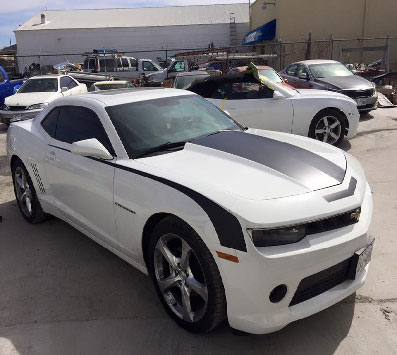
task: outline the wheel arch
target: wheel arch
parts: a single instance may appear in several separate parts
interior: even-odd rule
[[[335,112],[339,113],[344,121],[346,129],[346,131],[345,133],[346,135],[349,129],[349,122],[346,115],[344,111],[339,108],[330,106],[332,107],[327,107],[322,109],[318,112],[316,113],[311,122],[311,126],[312,125],[315,118],[319,115],[328,110],[337,111]]]
[[[11,157],[10,161],[10,165],[11,169],[13,168],[14,164],[18,161],[22,162],[22,164],[24,164],[25,165],[22,160],[15,154],[14,153]]]

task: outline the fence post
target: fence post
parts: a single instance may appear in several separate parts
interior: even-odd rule
[[[279,70],[282,70],[282,41],[283,40],[279,39]]]
[[[331,36],[331,40],[330,38],[331,46],[331,58],[329,59],[333,60],[333,55],[334,43],[334,39],[332,34]]]
[[[390,48],[389,39],[389,35],[387,35],[386,42],[386,72],[389,73],[390,71]]]
[[[309,33],[307,45],[305,59],[308,60],[309,60],[311,56],[312,44],[312,35],[310,31]]]

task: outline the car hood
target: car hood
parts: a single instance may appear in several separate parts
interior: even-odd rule
[[[295,98],[334,98],[341,99],[347,101],[349,101],[355,103],[353,99],[352,99],[347,96],[337,92],[324,90],[312,89],[297,89],[299,95],[296,95]]]
[[[373,88],[372,84],[364,78],[356,75],[350,75],[352,76],[338,77],[332,77],[317,79],[315,79],[315,82],[320,84],[331,85],[336,88],[343,89],[341,90],[350,89],[355,89],[360,90],[365,89],[369,89]]]
[[[53,92],[35,92],[33,93],[17,93],[12,96],[7,98],[5,103],[9,106],[28,106],[52,101],[59,96],[59,93]]]
[[[307,138],[275,132],[250,129],[245,132],[228,131],[197,139],[185,145],[184,149],[174,152],[137,159],[133,161],[142,165],[141,169],[146,172],[177,183],[213,198],[223,192],[229,195],[252,200],[274,199],[306,193],[340,184],[344,178],[346,170],[346,158],[342,151],[332,146]]]

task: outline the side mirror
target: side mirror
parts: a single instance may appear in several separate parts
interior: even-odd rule
[[[69,90],[67,87],[61,87],[61,93],[63,93]]]
[[[283,94],[278,91],[274,91],[273,94],[273,99],[276,100],[283,99],[285,98]]]
[[[94,157],[106,160],[110,160],[114,158],[108,151],[98,140],[94,138],[95,139],[90,139],[74,142],[71,147],[71,153],[77,155],[88,157]]]
[[[301,73],[298,75],[299,79],[305,80],[309,80],[310,79],[308,74],[306,73]]]

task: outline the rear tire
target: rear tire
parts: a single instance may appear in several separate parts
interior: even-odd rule
[[[152,278],[156,291],[166,312],[174,319],[177,324],[189,331],[197,333],[207,332],[215,328],[226,319],[226,297],[221,277],[214,258],[203,241],[191,227],[178,218],[172,216],[164,219],[156,226],[151,236],[147,252],[147,257],[149,273]]]
[[[12,166],[12,174],[14,187],[14,191],[19,209],[22,215],[27,222],[34,224],[40,223],[48,218],[48,215],[43,211],[39,201],[33,184],[28,172],[21,160],[17,160]]]
[[[327,109],[318,113],[314,118],[311,123],[309,130],[309,137],[320,141],[328,143],[335,146],[339,146],[343,139],[346,133],[346,123],[345,118],[343,114],[333,109]]]

